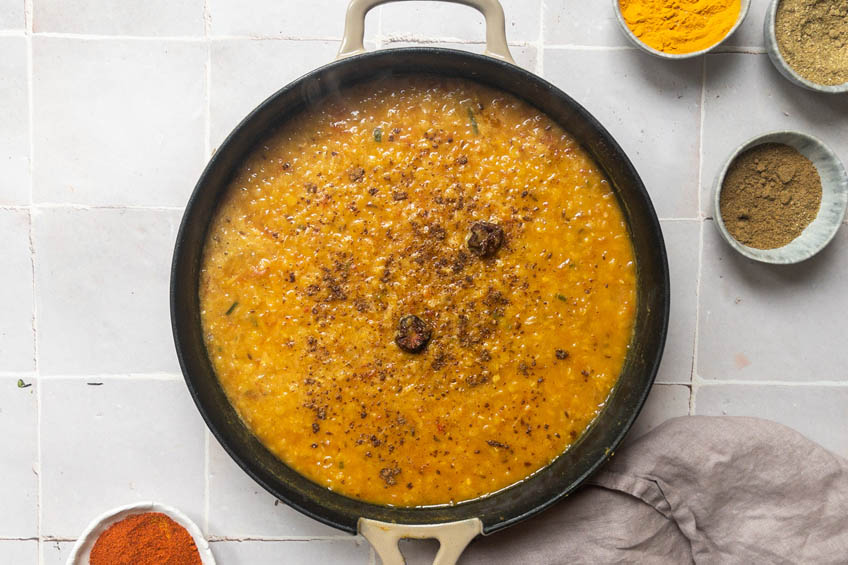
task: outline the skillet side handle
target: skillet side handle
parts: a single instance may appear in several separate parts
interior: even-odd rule
[[[469,6],[476,9],[484,16],[486,23],[486,47],[485,54],[494,58],[515,64],[508,47],[506,38],[504,13],[499,0],[440,0]],[[404,0],[351,0],[348,6],[345,21],[345,26],[341,46],[336,58],[340,59],[365,52],[363,41],[364,35],[365,16],[369,10],[379,5],[395,1],[406,1]]]
[[[360,517],[358,524],[359,533],[367,539],[382,561],[383,565],[405,565],[405,560],[398,547],[399,540],[404,538],[423,539],[435,538],[441,543],[432,565],[455,565],[468,544],[478,535],[482,533],[482,522],[477,518],[440,524],[418,525],[394,524]]]

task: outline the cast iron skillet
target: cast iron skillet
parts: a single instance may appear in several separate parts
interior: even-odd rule
[[[503,15],[497,0],[460,0],[479,9],[486,16],[488,56],[446,49],[406,48],[364,53],[361,38],[365,11],[386,0],[352,0],[340,59],[313,71],[279,90],[245,118],[217,150],[200,178],[186,208],[175,247],[171,278],[171,315],[176,348],[188,388],[198,408],[215,437],[242,469],[273,495],[308,516],[345,531],[364,533],[387,563],[403,563],[395,545],[398,537],[438,537],[442,544],[436,563],[452,563],[476,534],[490,534],[541,512],[573,491],[608,459],[636,418],[652,386],[664,346],[669,313],[669,278],[664,244],[657,217],[639,175],[614,139],[585,109],[553,85],[513,64],[505,42]],[[350,85],[377,78],[424,73],[468,78],[515,95],[543,111],[581,142],[609,177],[627,220],[637,260],[638,297],[634,337],[619,380],[600,415],[576,444],[531,478],[487,497],[450,506],[403,508],[376,505],[348,498],[311,482],[281,462],[256,439],[240,420],[216,379],[205,348],[201,329],[198,290],[199,269],[206,233],[217,204],[233,174],[254,146],[271,130],[320,98],[337,95]]]

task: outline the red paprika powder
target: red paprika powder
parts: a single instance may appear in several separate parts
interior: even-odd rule
[[[104,533],[100,535],[90,553],[90,565],[201,565],[201,559],[194,540],[187,530],[163,513],[149,512],[131,516],[112,525]]]

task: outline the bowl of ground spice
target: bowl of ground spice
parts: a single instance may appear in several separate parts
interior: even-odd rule
[[[745,19],[750,5],[750,0],[612,0],[615,12],[623,33],[632,43],[647,53],[666,59],[684,59],[699,56],[712,50],[733,34]]]
[[[208,544],[197,526],[177,509],[153,502],[142,502],[116,508],[105,513],[95,519],[77,541],[67,561],[67,565],[214,565],[215,561]]]
[[[848,93],[848,0],[773,0],[767,10],[764,25],[765,42],[770,59],[779,72],[791,82],[811,90],[826,93]]]
[[[832,240],[844,219],[848,202],[848,174],[838,157],[820,140],[800,132],[778,131],[757,137],[741,145],[730,157],[716,179],[715,198],[715,224],[725,240],[735,249],[748,258],[768,263],[781,264],[799,263],[815,255]]]

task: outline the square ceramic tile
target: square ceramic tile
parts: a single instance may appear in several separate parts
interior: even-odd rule
[[[37,318],[39,357],[41,375],[65,375],[107,373],[179,372],[171,335],[168,292],[170,264],[180,213],[175,211],[95,209],[47,209],[36,211],[33,220],[34,241],[36,257]]]
[[[329,536],[344,536],[343,532],[324,525],[294,510],[276,499],[250,478],[230,457],[220,446],[214,438],[210,438],[209,473],[209,534],[215,536],[260,538],[265,537],[279,538]]]
[[[41,565],[66,565],[75,542],[57,541],[44,541],[41,546]]]
[[[35,0],[34,5],[34,32],[59,32],[66,33],[147,36],[204,36],[203,0],[125,0],[121,2],[115,2],[111,0]]]
[[[669,262],[671,293],[671,307],[667,339],[659,372],[657,376],[657,382],[674,383],[691,383],[694,348],[694,338],[697,303],[697,285],[700,238],[700,222],[693,220],[671,221],[666,220],[661,222]]]
[[[150,40],[84,40],[37,36],[34,40],[34,150],[35,154],[34,197],[36,202],[62,202],[97,205],[183,206],[204,164],[206,46],[200,43]]]
[[[701,415],[753,416],[776,421],[792,428],[843,457],[848,457],[848,409],[848,387],[737,385],[711,385],[700,387],[697,391],[695,399],[695,413]]]
[[[712,204],[714,183],[719,170],[735,148],[754,136],[777,130],[794,129],[820,138],[844,159],[848,159],[848,96],[836,96],[816,93],[791,84],[778,73],[766,55],[736,54],[717,54],[706,56],[706,83],[704,121],[702,176],[702,211],[710,218],[714,213]]]
[[[5,377],[0,379],[0,449],[3,455],[0,459],[0,499],[2,506],[0,513],[0,538],[19,538],[34,537],[38,535],[37,520],[38,488],[38,478],[36,473],[38,465],[37,438],[37,385],[32,378],[23,377],[24,389],[19,386],[18,378]],[[0,563],[12,563],[1,559]]]
[[[38,561],[38,541],[0,540],[0,563],[17,565],[36,564]]]
[[[763,27],[766,9],[772,0],[751,0],[749,11],[744,22],[726,42],[722,47],[734,46],[755,47],[764,49],[764,38]]]
[[[240,0],[207,0],[211,21],[211,31],[213,35],[220,36],[281,37],[323,39],[341,39],[343,33],[345,14],[349,0],[251,0],[249,9],[245,9],[245,4]],[[376,35],[380,8],[371,10],[367,15],[365,32],[367,39]]]
[[[406,42],[402,41],[396,42],[392,41],[384,44],[383,46],[388,48],[403,47],[439,47],[482,54],[485,49],[485,44],[479,43],[424,42]],[[509,49],[517,65],[528,71],[536,73],[537,69],[537,49],[533,46],[521,46],[511,45]]]
[[[25,3],[19,0],[0,0],[0,30],[22,30],[26,27],[25,14]]]
[[[30,162],[29,100],[27,72],[28,67],[26,38],[21,37],[0,37],[0,51],[3,55],[0,59],[0,116],[2,116],[2,135],[0,135],[0,205],[26,205],[30,203]]]
[[[648,398],[639,416],[628,434],[626,442],[633,441],[661,424],[667,420],[676,417],[689,415],[690,393],[690,387],[681,385],[671,385],[655,384],[652,389]]]
[[[198,523],[202,523],[204,488],[204,430],[203,423],[192,402],[182,379],[158,380],[99,377],[95,380],[83,378],[42,378],[41,436],[42,456],[42,534],[50,537],[75,538],[98,515],[114,507],[138,501],[153,500],[177,507]],[[103,383],[96,386],[89,382]]]
[[[382,8],[381,36],[404,39],[417,38],[485,42],[484,17],[473,8],[461,5],[431,2],[400,2],[387,5]],[[541,0],[500,0],[504,11],[507,40],[511,42],[525,42],[538,40],[540,33]]]
[[[618,141],[639,172],[661,218],[697,218],[699,140],[699,115],[701,88],[702,62],[696,59],[671,63],[635,50],[594,50],[546,49],[544,57],[544,76],[586,107]]]
[[[544,4],[544,45],[631,46],[621,30],[611,0],[546,0]]]
[[[722,240],[712,220],[705,223],[702,273],[700,292],[700,319],[697,372],[704,379],[803,381],[848,381],[848,348],[846,344],[846,313],[848,309],[848,295],[845,282],[848,278],[848,229],[842,228],[832,243],[815,257],[800,264],[787,266],[766,265],[743,258]]]
[[[30,226],[29,213],[22,211],[0,210],[0,266],[0,291],[5,298],[2,317],[0,315],[0,372],[27,371],[34,371],[33,304],[33,288],[31,255],[29,238]]]
[[[254,108],[267,97],[302,75],[334,60],[339,47],[339,41],[236,40],[221,40],[212,42],[212,57],[210,99],[211,125],[211,145],[213,149],[222,142],[228,133]]]
[[[211,543],[212,551],[219,563],[227,565],[301,565],[310,563],[325,564],[368,565],[370,557],[370,548],[366,541],[352,537],[348,540],[279,541],[220,541]]]

